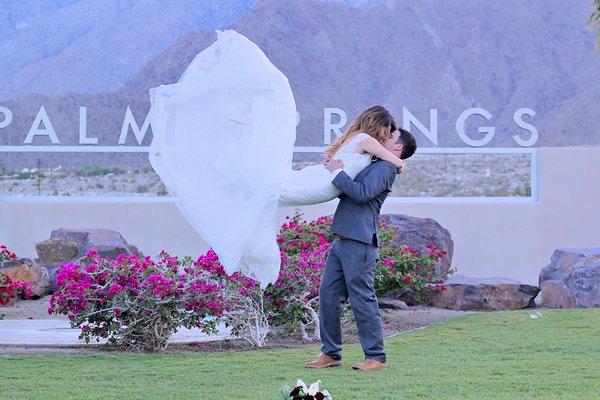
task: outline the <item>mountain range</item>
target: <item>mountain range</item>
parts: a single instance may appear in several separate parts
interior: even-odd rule
[[[63,0],[46,9],[41,2],[29,1],[40,8],[27,19],[14,17],[20,11],[0,11],[0,32],[13,36],[0,42],[0,54],[10,55],[0,60],[0,105],[10,108],[15,118],[0,137],[0,144],[22,144],[40,106],[44,105],[63,144],[78,144],[78,106],[88,106],[88,136],[99,137],[99,144],[116,145],[126,109],[129,104],[140,126],[148,110],[148,88],[176,81],[195,55],[216,40],[214,29],[226,27],[234,29],[252,39],[289,79],[301,118],[297,145],[323,145],[323,108],[336,107],[343,109],[350,119],[368,105],[383,104],[401,121],[404,106],[428,127],[430,108],[438,109],[439,146],[464,146],[454,129],[459,114],[470,107],[482,107],[492,114],[490,122],[473,116],[466,125],[470,136],[478,139],[477,126],[494,126],[497,132],[490,146],[515,147],[512,136],[522,131],[512,120],[516,110],[527,106],[537,113],[528,121],[540,130],[537,145],[552,146],[600,145],[600,61],[592,29],[586,24],[592,5],[586,0],[505,0],[492,2],[479,0],[328,0],[196,1],[207,7],[192,7],[189,1],[162,2],[138,0],[115,2],[95,0],[84,1]],[[88,160],[102,164],[147,165],[144,154],[78,154],[68,158],[60,154],[43,154],[45,164],[80,165]],[[15,167],[31,163],[36,155],[4,154],[1,163]],[[424,135],[416,133],[420,146],[433,145]],[[33,25],[27,32],[18,33],[24,23]],[[46,138],[35,138],[33,144],[48,144]],[[126,144],[137,145],[131,134]],[[149,133],[142,144],[150,143]],[[49,22],[46,15],[57,17]]]

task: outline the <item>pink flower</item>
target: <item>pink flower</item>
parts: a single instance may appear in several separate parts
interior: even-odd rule
[[[395,264],[395,262],[391,259],[388,258],[384,258],[380,260],[380,263],[385,266],[390,267],[394,266]]]
[[[85,272],[88,273],[94,273],[97,269],[97,265],[95,263],[91,263],[85,268]]]
[[[33,295],[33,291],[31,287],[31,283],[26,281],[18,280],[16,281],[11,282],[8,288],[10,291],[19,292],[23,297],[28,298],[32,297]]]
[[[152,274],[143,282],[142,287],[151,291],[156,297],[162,298],[172,293],[174,289],[174,281],[163,276],[159,274]]]
[[[113,283],[109,289],[108,294],[111,298],[112,297],[121,292],[124,290],[123,286],[117,283],[114,284]]]
[[[406,246],[404,248],[404,252],[405,251],[412,254],[416,256],[418,256],[420,255],[420,251],[414,247]]]
[[[68,281],[76,281],[80,280],[81,276],[80,265],[73,263],[66,263],[68,264],[63,264],[59,267],[55,282],[57,286],[61,286]]]
[[[98,255],[98,251],[96,249],[92,248],[91,248],[85,253],[86,257],[92,258],[97,256]]]

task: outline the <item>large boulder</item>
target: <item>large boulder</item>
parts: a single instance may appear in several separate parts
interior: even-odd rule
[[[600,307],[600,249],[581,249],[565,248],[555,250],[551,258],[550,264],[541,270],[539,277],[539,283],[541,290],[541,306],[549,308],[591,308]]]
[[[60,229],[52,231],[50,239],[65,239],[76,243],[79,247],[79,256],[84,255],[88,250],[92,248],[96,249],[101,257],[106,258],[115,258],[120,254],[141,254],[137,247],[126,242],[119,232],[111,229],[72,229],[60,228]],[[38,250],[38,254],[41,260],[41,255]]]
[[[33,298],[39,298],[49,293],[49,288],[50,286],[48,270],[44,267],[39,265],[30,259],[23,258],[21,259],[13,259],[3,261],[0,266],[0,273],[4,274],[14,281],[25,281],[30,283],[33,293]]]
[[[425,252],[428,250],[426,245],[433,245],[440,249],[444,250],[448,253],[436,263],[435,269],[437,275],[443,275],[450,269],[453,255],[454,245],[450,232],[433,219],[413,217],[401,214],[390,214],[381,216],[381,221],[398,227],[395,240],[398,245],[413,247]]]
[[[104,258],[115,258],[121,254],[141,254],[137,247],[126,242],[119,232],[111,229],[74,229],[60,228],[60,229],[52,231],[50,239],[36,244],[36,249],[38,257],[35,261],[48,269],[50,280],[50,291],[55,291],[55,280],[57,269],[63,264],[71,262],[78,263],[84,258],[87,251],[93,248],[97,250],[99,255]]]
[[[80,244],[74,241],[60,237],[54,238],[40,242],[35,245],[39,260],[42,262],[47,264],[63,262],[74,259],[82,255],[80,247]]]
[[[576,307],[577,303],[575,296],[571,292],[569,288],[561,281],[547,280],[541,283],[541,292],[540,296],[541,298],[540,305],[547,308],[572,308]]]
[[[433,295],[431,302],[433,306],[457,310],[512,310],[536,306],[534,300],[540,291],[538,287],[524,284],[519,281],[507,278],[494,277],[490,278],[471,278],[455,273],[444,282],[446,289]]]

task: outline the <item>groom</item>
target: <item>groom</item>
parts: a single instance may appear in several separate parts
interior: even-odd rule
[[[398,171],[395,165],[387,161],[375,159],[372,163],[361,171],[353,181],[342,169],[333,180],[333,184],[343,192],[336,210],[331,230],[337,237],[329,252],[320,288],[320,331],[322,344],[321,351],[316,360],[304,364],[310,368],[321,368],[341,365],[342,340],[340,322],[340,315],[344,303],[349,297],[356,321],[360,340],[366,360],[352,367],[356,370],[376,370],[386,367],[386,358],[378,303],[374,288],[375,265],[379,256],[378,243],[378,223],[380,210],[384,201],[390,192]],[[405,159],[413,155],[417,147],[414,138],[407,130],[401,129],[393,132],[391,136],[383,145],[398,157]],[[338,160],[331,160],[325,165],[332,173],[343,167],[343,163]]]

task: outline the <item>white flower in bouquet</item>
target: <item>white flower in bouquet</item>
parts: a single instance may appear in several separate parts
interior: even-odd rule
[[[319,390],[319,384],[322,382],[319,380],[317,380],[319,381],[312,383],[308,389],[307,393],[313,396],[315,396]]]
[[[306,384],[301,379],[297,379],[296,386],[297,387],[301,387],[302,391],[305,392],[308,390]]]
[[[296,400],[296,399],[319,400],[334,400],[330,393],[326,390],[320,390],[319,387],[321,381],[319,380],[315,382],[308,387],[301,379],[298,379],[294,388],[289,394],[289,398]]]

